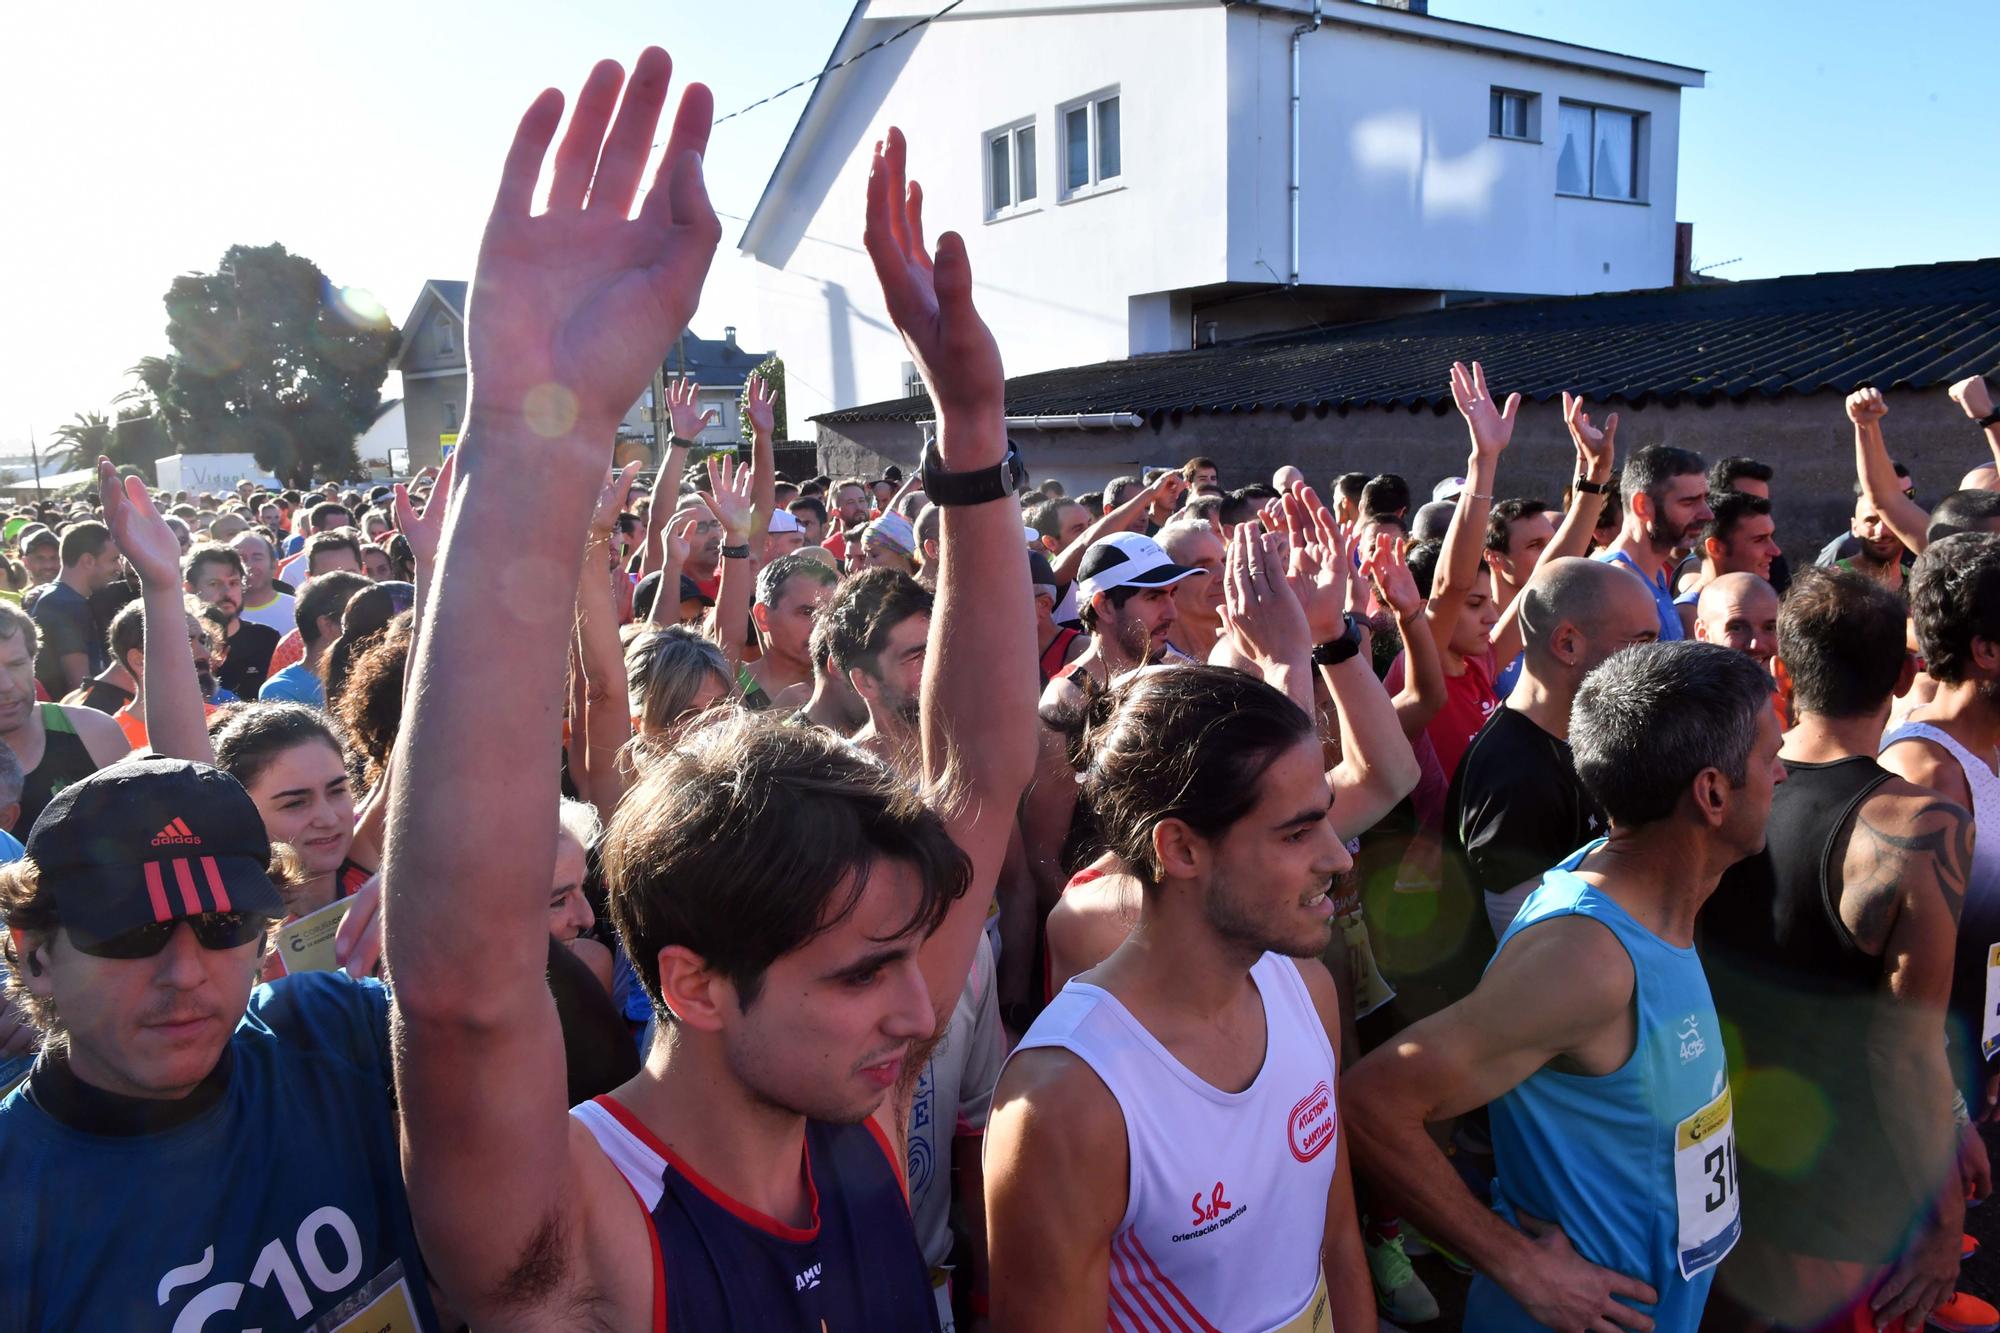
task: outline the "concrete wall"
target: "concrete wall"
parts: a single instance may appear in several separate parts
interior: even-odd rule
[[[1109,477],[1149,466],[1176,466],[1198,453],[1216,458],[1226,487],[1267,479],[1280,464],[1295,463],[1320,487],[1344,471],[1397,472],[1408,478],[1421,503],[1436,480],[1463,474],[1469,439],[1456,411],[1368,409],[1295,418],[1291,414],[1195,415],[1129,431],[1016,433],[1035,481],[1057,476],[1072,494],[1101,488]],[[1619,460],[1652,443],[1693,449],[1709,462],[1730,454],[1749,454],[1778,468],[1774,492],[1780,541],[1795,564],[1808,561],[1825,541],[1848,527],[1854,478],[1851,431],[1838,394],[1636,408],[1620,405]],[[1953,489],[1964,472],[1989,459],[1980,433],[1942,392],[1891,391],[1885,433],[1893,455],[1912,470],[1919,500],[1928,506]],[[1513,442],[1500,464],[1497,495],[1536,495],[1556,503],[1575,463],[1558,401],[1523,404]],[[922,444],[915,425],[865,423],[819,428],[821,470],[876,475],[889,461],[910,469]]]
[[[467,376],[462,373],[421,377],[403,376],[404,398],[403,415],[412,471],[440,464],[440,434],[457,433],[462,427],[467,401]]]

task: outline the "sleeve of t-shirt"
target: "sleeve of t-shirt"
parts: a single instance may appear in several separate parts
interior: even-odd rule
[[[48,651],[57,657],[77,653],[88,654],[84,617],[77,613],[78,608],[64,605],[64,599],[45,596],[36,604],[34,618]]]
[[[998,1010],[996,969],[989,939],[981,936],[973,973],[976,1001],[975,1022],[962,1078],[955,1134],[963,1136],[982,1135],[990,1114],[994,1090],[1005,1059],[1004,1035]]]
[[[373,978],[357,980],[342,972],[295,973],[256,988],[251,995],[250,1012],[290,1043],[312,1048],[346,1061],[380,1079],[385,1089],[393,1087],[387,988]]]
[[[1501,893],[1540,876],[1576,849],[1571,843],[1576,815],[1549,782],[1505,781],[1506,775],[1482,764],[1484,772],[1465,784],[1461,797],[1460,828],[1472,883],[1488,893]]]

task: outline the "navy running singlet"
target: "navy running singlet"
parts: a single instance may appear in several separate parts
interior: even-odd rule
[[[875,1121],[851,1125],[806,1122],[806,1164],[815,1220],[810,1228],[792,1228],[743,1206],[696,1173],[621,1104],[607,1094],[572,1109],[634,1190],[655,1231],[655,1329],[815,1333],[938,1331],[935,1303],[893,1152]]]

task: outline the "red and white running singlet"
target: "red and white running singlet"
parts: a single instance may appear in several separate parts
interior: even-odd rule
[[[1186,1069],[1108,990],[1071,980],[1034,1023],[1016,1050],[1061,1047],[1084,1060],[1115,1097],[1124,1118],[1130,1163],[1127,1208],[1113,1236],[1107,1328],[1115,1333],[1329,1333],[1331,1325],[1320,1260],[1328,1193],[1337,1161],[1336,1065],[1332,1049],[1295,961],[1268,952],[1250,970],[1267,1018],[1265,1058],[1253,1084],[1239,1093],[1222,1092]]]

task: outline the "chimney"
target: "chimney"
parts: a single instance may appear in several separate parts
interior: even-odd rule
[[[1678,288],[1691,285],[1693,280],[1692,269],[1692,251],[1694,224],[1687,222],[1676,222],[1673,285]]]
[[[735,349],[737,345],[737,330],[735,326],[725,326],[724,333],[724,341],[729,348]]]

